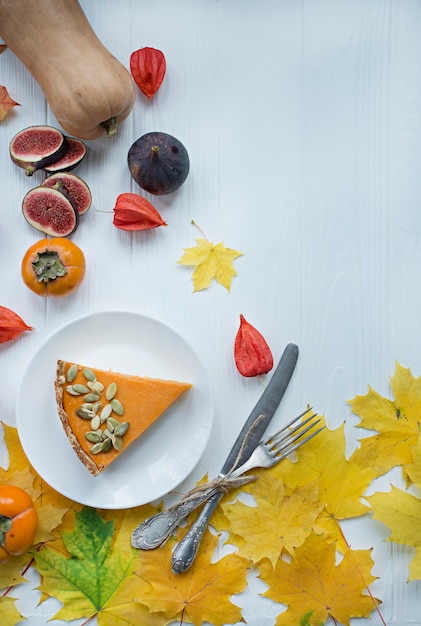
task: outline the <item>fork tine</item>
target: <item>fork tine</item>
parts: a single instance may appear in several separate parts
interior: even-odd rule
[[[264,439],[264,443],[267,444],[273,440],[276,437],[280,436],[279,441],[290,436],[290,434],[296,432],[296,430],[300,428],[314,416],[312,415],[303,422],[301,422],[292,429],[291,428],[295,423],[307,413],[312,410],[311,406],[304,411],[293,419],[288,423],[273,434],[269,435]],[[282,437],[283,433],[285,435]]]
[[[313,409],[310,407],[303,412],[292,420],[286,425],[274,433],[268,436],[264,439],[264,443],[269,446],[273,441],[280,442],[285,439],[290,439],[291,436],[299,430],[312,419],[316,417],[316,413],[311,415],[303,421],[295,425],[293,429],[289,428],[294,424],[307,413]]]
[[[323,426],[317,430],[312,433],[304,439],[299,441],[291,447],[285,446],[285,448],[281,448],[278,452],[276,456],[277,462],[285,458],[304,444],[310,440],[327,427]],[[282,454],[278,455],[280,451]]]
[[[311,421],[318,416],[314,414],[298,425],[293,429],[286,434],[282,433],[273,435],[265,444],[270,448],[275,448],[284,442],[287,446],[293,443],[300,438],[306,433],[310,430],[322,420],[320,418],[315,421]],[[302,427],[307,426],[304,428]]]

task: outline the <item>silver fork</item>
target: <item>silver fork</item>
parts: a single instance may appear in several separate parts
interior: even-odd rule
[[[302,439],[303,435],[309,431],[319,420],[311,424],[312,415],[287,433],[284,428],[279,432],[264,439],[262,443],[257,446],[257,455],[260,461],[259,467],[271,467],[308,441],[324,428],[322,427]],[[215,493],[209,500],[183,538],[174,549],[172,556],[172,570],[176,575],[187,571],[193,563],[205,531],[220,497]],[[307,427],[301,430],[306,423]]]
[[[312,432],[304,440],[303,436],[311,431],[321,420],[311,421],[318,416],[313,414],[301,422],[297,423],[312,408],[309,408],[302,413],[278,431],[262,440],[246,462],[232,471],[229,475],[230,480],[236,478],[248,471],[255,468],[269,468],[276,464],[304,444],[321,431],[324,427]],[[153,549],[163,544],[186,516],[219,491],[217,486],[211,486],[206,490],[202,491],[196,495],[188,493],[179,503],[168,509],[152,516],[141,523],[132,533],[132,544],[135,548],[148,549]]]

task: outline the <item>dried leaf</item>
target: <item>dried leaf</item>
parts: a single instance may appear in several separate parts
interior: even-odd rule
[[[421,579],[421,499],[402,490],[392,485],[391,491],[384,493],[376,493],[366,498],[373,509],[374,517],[390,528],[391,534],[388,540],[404,545],[413,546],[416,552],[415,556],[410,565],[410,580]]]
[[[11,98],[6,88],[6,87],[0,85],[0,121],[2,121],[6,116],[9,110],[15,106],[21,106]]]
[[[319,501],[325,504],[315,523],[320,532],[334,535],[338,542],[338,549],[345,550],[347,546],[340,525],[341,520],[354,518],[368,512],[368,508],[361,500],[362,496],[374,478],[374,471],[371,464],[364,465],[352,454],[348,460],[345,454],[345,444],[344,425],[334,430],[325,428],[322,433],[309,441],[296,451],[297,462],[287,459],[273,469],[274,475],[282,478],[286,484],[292,489],[299,485],[306,486],[317,480],[319,488]],[[319,426],[326,425],[322,414]],[[347,486],[339,489],[338,485]]]
[[[130,69],[134,80],[141,91],[150,99],[157,92],[163,81],[166,71],[166,60],[164,54],[160,50],[149,47],[144,47],[131,53],[130,62]]]
[[[17,337],[25,331],[32,331],[34,329],[26,324],[20,316],[19,316],[13,311],[0,305],[0,343],[5,343]]]
[[[171,569],[171,557],[174,540],[170,540],[157,551],[142,552],[138,573],[143,580],[151,583],[145,593],[138,600],[148,606],[151,612],[163,611],[165,619],[161,624],[166,624],[175,619],[181,623],[202,624],[206,621],[215,626],[239,623],[241,619],[241,609],[233,604],[230,599],[232,595],[242,592],[246,586],[246,579],[249,561],[234,554],[227,555],[216,562],[211,561],[219,538],[207,531],[204,536],[197,556],[191,568],[182,575],[174,574]]]
[[[411,463],[413,456],[413,448],[417,444],[419,436],[419,417],[421,413],[421,377],[415,379],[409,369],[404,368],[397,363],[395,373],[391,380],[391,384],[395,399],[391,400],[384,398],[370,387],[368,393],[364,396],[357,396],[349,402],[353,412],[361,418],[358,427],[379,433],[365,438],[361,440],[361,450],[357,452],[355,456],[364,456],[364,463],[371,462],[375,471],[376,477],[382,475],[395,466]]]
[[[277,477],[272,471],[263,470],[253,473],[259,476],[258,480],[250,486],[256,506],[251,507],[240,501],[232,502],[224,501],[221,505],[225,517],[222,526],[216,526],[220,530],[230,530],[229,542],[238,547],[238,554],[256,563],[268,557],[274,566],[284,550],[294,558],[295,549],[302,544],[311,531],[318,515],[324,507],[319,498],[319,490],[317,481],[291,489],[284,484],[283,480]]]
[[[17,623],[21,623],[21,620],[25,619],[20,613],[17,609],[15,603],[15,598],[7,597],[0,597],[0,608],[1,620],[2,626],[16,626]]]
[[[207,239],[199,238],[195,247],[185,248],[184,253],[178,261],[179,264],[196,268],[192,275],[194,287],[194,292],[208,288],[213,278],[229,291],[231,287],[233,277],[238,274],[233,265],[233,261],[243,254],[238,251],[230,248],[226,248],[222,242],[215,244]]]
[[[143,197],[132,193],[123,193],[118,196],[116,202],[114,209],[114,218],[113,223],[117,228],[130,231],[145,230],[167,225],[153,205]]]
[[[347,549],[341,561],[336,565],[336,556],[335,543],[322,536],[312,533],[295,552],[295,559],[289,563],[282,559],[277,560],[275,568],[265,559],[260,568],[260,578],[270,587],[263,595],[288,606],[287,610],[278,616],[276,626],[289,626],[293,624],[300,624],[306,615],[311,615],[309,624],[325,624],[329,617],[335,622],[349,626],[350,618],[369,617],[374,608],[373,599],[366,593],[366,589],[376,578],[370,574],[374,564],[371,557],[371,550],[355,550]]]
[[[265,374],[271,370],[273,366],[273,358],[272,353],[265,339],[261,333],[245,319],[243,315],[240,315],[240,326],[235,337],[234,350],[234,354],[236,366],[240,374],[246,377],[252,377]]]

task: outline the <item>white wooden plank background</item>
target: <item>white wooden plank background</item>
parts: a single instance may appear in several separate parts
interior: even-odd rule
[[[0,346],[0,419],[14,425],[14,404],[24,365],[54,329],[82,314],[111,309],[133,310],[158,318],[182,333],[204,361],[215,393],[216,419],[210,443],[199,465],[183,486],[188,489],[206,471],[216,473],[247,414],[261,392],[261,381],[242,379],[235,370],[231,348],[241,312],[264,333],[276,357],[290,340],[300,346],[300,363],[275,420],[280,423],[311,403],[333,428],[345,421],[349,451],[355,444],[355,418],[345,401],[366,392],[368,383],[383,395],[390,395],[389,381],[397,360],[417,377],[421,372],[421,0],[149,0],[81,1],[92,26],[107,47],[128,67],[130,52],[148,44],[165,52],[168,66],[166,80],[150,103],[138,92],[135,110],[114,139],[89,142],[89,156],[76,172],[88,182],[95,200],[74,238],[87,255],[88,273],[76,296],[60,301],[44,301],[22,287],[19,262],[27,248],[38,236],[21,217],[21,199],[40,177],[29,179],[10,162],[7,146],[14,133],[37,122],[57,125],[35,81],[8,50],[0,56],[0,82],[21,105],[0,126],[0,205],[1,304],[17,311],[37,331],[10,345]],[[110,213],[119,192],[137,191],[126,166],[127,151],[134,139],[151,130],[169,131],[184,142],[190,154],[191,170],[187,183],[173,196],[152,199],[170,227],[153,233],[128,234],[114,229]],[[385,542],[386,529],[368,518],[346,524],[346,533],[353,547],[374,547],[375,575],[380,576],[371,591],[383,600],[382,613],[388,626],[421,625],[420,582],[406,583],[412,552]],[[193,294],[189,271],[175,263],[200,234],[190,223],[193,218],[210,238],[243,251],[230,294],[214,283],[207,292]],[[264,585],[251,577],[249,591],[238,599],[249,626],[273,626],[278,609],[258,595]],[[31,626],[43,626],[58,608],[52,601],[37,608],[36,575],[19,590],[19,606]],[[380,490],[400,481],[396,472],[375,486]],[[0,461],[5,465],[8,456],[2,447]],[[362,626],[367,620],[352,620],[352,626]],[[380,625],[379,617],[373,612],[372,625]]]

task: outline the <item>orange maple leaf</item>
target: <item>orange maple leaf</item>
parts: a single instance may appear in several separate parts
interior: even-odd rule
[[[364,396],[357,396],[349,402],[353,412],[362,419],[357,427],[371,430],[379,433],[360,440],[361,448],[355,452],[355,458],[362,457],[361,465],[372,464],[376,477],[382,475],[395,466],[411,463],[413,459],[413,450],[419,439],[419,422],[421,414],[421,377],[415,379],[409,369],[403,367],[397,363],[395,373],[391,380],[391,384],[395,399],[391,400],[383,397],[370,387],[368,393]]]
[[[6,87],[0,85],[0,121],[5,118],[9,110],[15,106],[21,106],[11,98],[6,88]]]
[[[263,595],[279,603],[286,604],[289,608],[278,616],[276,626],[286,626],[303,623],[304,617],[308,626],[321,626],[329,617],[346,626],[350,625],[350,618],[369,617],[374,608],[372,597],[363,592],[376,578],[370,574],[373,563],[370,550],[346,550],[341,561],[336,565],[336,544],[324,536],[312,533],[296,551],[294,560],[289,563],[280,558],[273,569],[268,559],[263,561],[260,567],[260,578],[270,587]]]
[[[238,623],[242,619],[241,610],[229,600],[232,595],[242,592],[247,584],[246,576],[250,564],[247,560],[235,554],[229,554],[215,562],[211,560],[219,538],[207,530],[203,539],[197,556],[191,568],[182,575],[174,574],[171,569],[171,557],[174,541],[170,540],[158,550],[140,553],[137,573],[142,579],[150,582],[150,587],[137,601],[147,606],[152,613],[163,612],[166,619],[162,624],[166,624],[175,619],[198,624],[209,622],[215,626]]]

